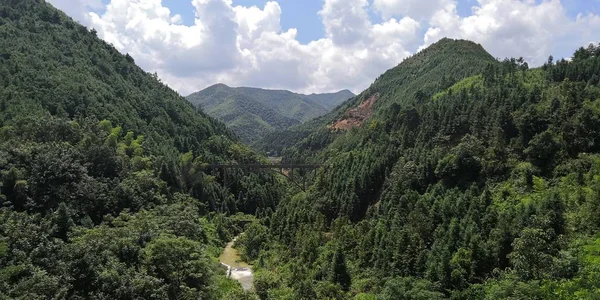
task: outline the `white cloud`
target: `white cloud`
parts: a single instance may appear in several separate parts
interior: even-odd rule
[[[319,13],[322,17],[327,37],[331,39],[334,44],[343,45],[349,45],[364,41],[371,25],[369,19],[367,11],[365,9],[368,4],[367,0],[327,0]]]
[[[230,0],[191,0],[195,13],[195,22],[190,26],[181,25],[181,16],[172,14],[159,0],[111,0],[102,13],[82,12],[77,19],[97,30],[100,37],[111,43],[124,53],[130,53],[143,68],[151,72],[157,72],[164,81],[184,94],[196,91],[216,82],[222,82],[232,85],[241,85],[289,89],[302,92],[334,91],[347,88],[359,92],[381,73],[411,53],[407,50],[419,46],[419,23],[408,17],[399,20],[391,19],[381,24],[372,24],[367,13],[368,2],[364,0],[326,0],[320,13],[327,34],[325,38],[304,44],[297,41],[297,29],[281,30],[281,21],[282,10],[276,1],[267,2],[263,8],[254,7],[234,6]],[[65,5],[59,0],[52,0],[61,9]]]
[[[571,53],[574,48],[600,39],[599,33],[591,28],[600,28],[600,17],[593,14],[580,15],[576,18],[568,18],[559,0],[477,0],[470,16],[458,16],[456,0],[371,0],[325,0],[322,8],[318,13],[323,21],[326,37],[306,43],[298,42],[296,29],[281,30],[282,9],[276,1],[267,2],[262,8],[233,5],[231,0],[190,0],[195,10],[195,19],[192,25],[183,25],[182,17],[173,13],[159,0],[112,0],[104,7],[98,7],[99,0],[49,0],[54,4],[85,25],[95,28],[100,36],[124,53],[130,53],[146,71],[157,72],[164,81],[185,95],[219,82],[235,86],[251,86],[288,89],[300,92],[324,92],[348,88],[356,92],[363,90],[381,73],[397,64],[417,49],[430,44],[445,36],[470,39],[483,44],[496,57],[523,56],[534,64],[542,62],[555,51]],[[385,19],[375,24],[370,17],[369,10],[378,11]]]
[[[373,7],[386,19],[391,17],[400,15],[405,16],[410,16],[418,20],[429,19],[436,10],[446,5],[455,2],[452,0],[373,0]]]
[[[448,4],[433,15],[430,22],[431,27],[427,30],[424,40],[426,46],[444,37],[464,38],[480,43],[491,53],[497,57],[523,57],[535,66],[544,62],[548,56],[557,52],[566,53],[571,53],[575,48],[595,39],[600,41],[600,32],[592,28],[599,28],[599,17],[594,15],[580,15],[575,21],[569,18],[559,0],[544,0],[540,1],[530,0],[478,0],[479,5],[474,7],[471,16],[461,17],[457,14],[455,2]]]
[[[101,0],[79,0],[75,1],[71,0],[51,0],[47,2],[49,2],[62,10],[68,15],[74,19],[85,24],[87,18],[86,16],[89,11],[102,8],[103,4],[102,4]]]
[[[249,7],[237,6],[233,8],[235,12],[235,19],[238,26],[238,40],[242,49],[248,49],[250,45],[252,45],[254,40],[259,39],[264,32],[280,32],[281,30],[280,20],[282,11],[277,2],[267,2],[263,10],[262,10],[255,6]]]

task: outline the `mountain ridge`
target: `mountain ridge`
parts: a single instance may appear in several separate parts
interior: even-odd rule
[[[206,113],[223,121],[246,143],[251,143],[258,140],[267,133],[288,128],[302,123],[327,113],[348,99],[354,96],[349,90],[344,90],[334,93],[314,94],[306,95],[284,90],[276,90],[248,87],[230,87],[220,82],[201,91],[189,95],[185,98],[195,105],[201,107]]]
[[[276,213],[265,226],[275,235],[261,247],[252,248],[252,253],[260,253],[264,283],[273,281],[279,293],[292,286],[289,298],[332,298],[341,295],[338,299],[398,299],[399,294],[416,299],[593,299],[599,292],[600,256],[599,224],[600,208],[600,79],[600,44],[577,49],[572,61],[550,59],[542,67],[530,69],[522,58],[496,60],[474,43],[442,40],[385,73],[370,87],[335,111],[297,130],[301,141],[285,151],[283,161],[324,163],[328,166],[315,174],[310,188],[279,205]],[[348,130],[330,130],[327,125],[345,120],[347,113],[375,95],[379,95],[372,114],[360,125]],[[305,271],[284,273],[280,270],[307,265]]]
[[[406,58],[396,66],[386,71],[376,78],[369,87],[354,97],[344,102],[330,112],[311,121],[265,135],[262,140],[256,143],[255,148],[265,151],[282,154],[285,148],[293,148],[314,151],[322,150],[341,134],[336,127],[348,129],[362,123],[372,117],[376,118],[397,106],[410,106],[454,84],[460,79],[476,74],[489,63],[497,63],[496,59],[491,55],[479,44],[466,40],[444,38],[419,52]],[[378,94],[380,95],[366,114],[369,118],[359,117],[359,121],[350,119],[346,122],[346,114],[355,115],[352,111],[357,110],[359,106]],[[297,154],[290,154],[291,159],[300,159]],[[283,135],[286,139],[279,139]]]
[[[136,64],[134,58],[99,38],[95,30],[84,27],[44,0],[1,0],[0,5],[0,299],[238,299],[243,289],[232,284],[215,262],[222,246],[242,230],[231,214],[246,213],[250,217],[275,210],[286,184],[270,174],[240,171],[233,174],[211,174],[202,166],[215,163],[259,163],[267,160],[242,144],[225,124],[206,114],[159,80],[158,76],[145,71]]]

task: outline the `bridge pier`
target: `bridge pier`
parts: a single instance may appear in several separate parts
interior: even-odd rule
[[[306,189],[306,176],[311,172],[304,172],[304,170],[309,169],[314,171],[314,176],[316,176],[318,168],[325,167],[323,164],[283,164],[214,164],[203,167],[202,169],[213,169],[213,175],[215,170],[220,168],[224,186],[227,187],[229,183],[229,177],[227,173],[227,169],[243,169],[253,171],[257,171],[263,169],[271,170],[284,176],[294,183],[300,188],[305,191]],[[299,169],[302,180],[301,184],[296,182],[295,179],[294,169]],[[285,174],[285,170],[289,170],[289,174]]]

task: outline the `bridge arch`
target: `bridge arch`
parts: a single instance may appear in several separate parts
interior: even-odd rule
[[[306,176],[302,176],[302,186],[294,180],[294,170],[311,170],[315,172],[320,168],[327,167],[323,164],[305,164],[283,163],[279,163],[277,164],[211,164],[203,167],[204,170],[213,169],[213,170],[220,169],[223,173],[224,185],[228,186],[226,170],[231,169],[256,170],[264,170],[279,174],[284,176],[291,182],[304,191],[306,190]],[[289,170],[288,174],[283,170]]]

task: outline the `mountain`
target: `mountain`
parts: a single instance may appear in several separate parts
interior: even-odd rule
[[[438,91],[449,87],[461,79],[480,73],[490,63],[496,62],[494,58],[480,45],[469,41],[459,40],[443,39],[424,50],[406,59],[396,67],[389,70],[377,78],[369,88],[336,108],[327,114],[308,122],[268,134],[255,144],[255,148],[270,152],[281,153],[283,149],[299,144],[292,151],[298,151],[302,152],[319,150],[330,144],[334,138],[353,127],[360,127],[364,121],[372,115],[376,117],[393,109],[398,105],[410,105],[421,100],[429,98]],[[297,154],[287,153],[295,159],[301,159]]]
[[[541,67],[532,69],[521,59],[494,60],[480,45],[466,41],[444,39],[406,60],[380,77],[365,91],[329,114],[297,128],[299,141],[284,153],[284,161],[317,162],[327,166],[308,176],[315,184],[280,203],[275,214],[261,225],[254,225],[251,232],[271,232],[271,236],[254,239],[247,236],[247,253],[261,253],[255,260],[259,265],[255,281],[258,295],[295,299],[521,299],[593,299],[599,292],[600,250],[600,200],[600,76],[600,44],[578,49],[571,60],[550,60]]]
[[[444,39],[410,57],[375,80],[368,89],[324,115],[281,132],[283,160],[323,165],[316,171],[294,170],[255,171],[215,169],[212,164],[254,164],[267,161],[242,143],[221,122],[210,117],[134,63],[134,59],[96,37],[96,32],[81,26],[42,0],[0,0],[0,299],[512,299],[596,299],[600,289],[600,53],[600,44],[577,49],[570,60],[549,58],[543,66],[531,69],[523,59],[494,60],[480,45],[469,41]],[[226,243],[236,237],[235,246],[254,273],[254,290],[247,293],[221,269],[217,257]],[[308,186],[289,184],[291,179],[304,181]]]
[[[218,84],[187,96],[188,100],[195,105],[200,107],[210,115],[224,122],[245,142],[249,144],[257,141],[268,132],[285,129],[304,122],[327,113],[341,103],[354,96],[350,91],[344,90],[336,93],[304,95],[281,90],[269,90],[244,87],[232,88],[222,84]]]
[[[248,220],[274,210],[286,187],[276,176],[239,171],[226,174],[206,170],[208,163],[256,163],[264,160],[239,142],[224,124],[206,115],[160,81],[156,75],[147,73],[137,66],[130,55],[123,55],[96,36],[96,32],[83,27],[42,0],[1,0],[0,9],[0,299],[234,299],[243,294],[241,288],[225,277],[216,260],[222,246],[243,229],[240,219]],[[229,185],[223,186],[225,175]]]
[[[324,93],[320,94],[300,95],[308,101],[311,101],[326,108],[328,111],[332,110],[342,103],[355,96],[351,91],[347,90],[343,90],[336,93]]]

